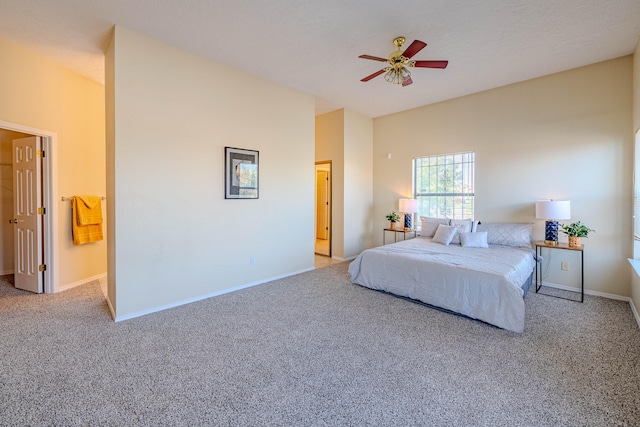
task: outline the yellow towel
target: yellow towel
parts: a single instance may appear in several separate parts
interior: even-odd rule
[[[103,240],[102,225],[102,217],[101,198],[97,196],[74,196],[72,202],[72,222],[73,244],[78,245]]]
[[[102,217],[101,198],[98,196],[91,196],[83,195],[81,196],[75,196],[77,212],[76,212],[78,225],[102,224]]]

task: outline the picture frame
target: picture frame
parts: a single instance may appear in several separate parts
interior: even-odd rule
[[[232,147],[225,147],[225,199],[258,199],[259,195],[259,152],[255,150],[251,150]]]

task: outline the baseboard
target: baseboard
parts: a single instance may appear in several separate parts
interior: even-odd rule
[[[106,296],[105,299],[107,303],[111,316],[114,321],[116,321],[116,318],[115,311],[110,300],[108,296]]]
[[[101,281],[106,280],[107,276],[107,273],[104,273],[87,278],[68,284],[56,287],[58,288],[54,290],[54,293],[65,291],[70,289],[96,280]]]
[[[117,322],[123,321],[139,317],[153,313],[173,308],[221,295],[248,288],[265,283],[291,276],[314,270],[316,268],[307,268],[294,272],[277,276],[254,282],[215,292],[165,305],[122,316],[114,316],[114,321]]]
[[[585,289],[585,294],[595,296],[616,300],[624,301],[629,302],[632,312],[637,323],[640,329],[640,316],[635,307],[633,301],[630,297],[613,294],[590,290]],[[545,286],[562,290],[570,291],[575,292],[580,292],[579,288],[562,285],[548,282],[542,282],[542,285]]]
[[[14,270],[7,270],[3,272],[0,272],[0,276],[7,275],[9,275],[14,274]]]
[[[631,298],[629,298],[629,302],[631,307],[632,313],[633,311],[634,316],[639,328],[640,328],[640,316]]]
[[[585,295],[589,295],[602,297],[610,299],[625,301],[630,301],[629,297],[620,295],[591,290],[585,289],[584,291]],[[580,292],[580,288],[547,282],[542,282],[542,285],[545,286],[562,290],[574,292]]]
[[[104,273],[103,277],[102,277],[98,279],[100,283],[101,290],[107,290],[107,294],[105,295],[105,299],[107,303],[112,319],[116,320],[115,319],[115,311],[108,294],[108,275]]]
[[[636,275],[640,276],[640,260],[636,259],[633,259],[629,258],[628,260],[630,263]],[[640,317],[637,310],[636,309],[633,299],[630,299],[630,303],[632,311],[637,322],[639,327],[640,327]]]
[[[349,257],[344,257],[332,256],[332,260],[333,259],[340,261],[349,261],[354,259],[358,256],[356,255]]]

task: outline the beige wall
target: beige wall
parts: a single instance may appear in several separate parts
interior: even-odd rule
[[[639,42],[633,55],[633,129],[634,133],[640,129],[640,42]]]
[[[105,194],[104,113],[104,87],[43,58],[23,47],[0,38],[0,95],[0,121],[46,131],[57,135],[56,144],[53,148],[57,174],[55,191],[60,195],[68,196],[76,194]],[[54,275],[57,279],[56,290],[60,289],[106,273],[106,241],[79,246],[72,246],[69,202],[62,202],[58,199],[48,212],[55,217],[54,222],[58,232],[58,241],[53,242],[55,260]]]
[[[374,230],[381,230],[385,225],[384,215],[398,207],[398,199],[411,195],[412,158],[421,156],[469,151],[476,151],[476,219],[487,222],[535,222],[534,240],[542,239],[544,222],[535,219],[534,200],[549,199],[571,199],[572,221],[579,220],[598,231],[585,241],[585,287],[591,290],[625,296],[629,294],[630,276],[626,258],[630,256],[632,247],[631,224],[632,140],[631,136],[632,74],[632,57],[621,58],[375,119],[374,124]],[[554,282],[571,286],[575,281],[560,282],[579,270],[575,262],[569,273],[559,272],[561,256],[556,254],[549,273]]]
[[[115,295],[116,318],[121,319],[168,307],[254,283],[311,269],[314,263],[314,99],[243,72],[208,60],[117,26],[108,54],[108,81],[114,84],[109,88],[107,118],[110,128],[107,142],[108,160],[108,194],[112,201],[110,219],[109,296]],[[258,150],[260,154],[260,191],[258,200],[224,200],[224,146]],[[256,265],[250,266],[250,257],[256,257]]]
[[[115,176],[116,172],[115,161],[115,137],[116,133],[115,120],[115,56],[114,35],[112,31],[110,42],[105,53],[105,131],[106,145],[105,149],[106,165],[106,191],[108,200],[112,202],[107,204],[107,217],[112,225],[117,221],[115,210],[116,203],[115,184]],[[117,302],[117,295],[115,282],[117,267],[116,262],[108,262],[108,277],[113,278],[111,282],[107,287],[107,302],[111,311],[112,316],[116,318]],[[116,260],[116,253],[115,249],[117,245],[115,227],[112,226],[107,228],[107,240],[109,243],[107,249],[107,256],[109,260]]]
[[[317,116],[315,119],[315,159],[317,162],[324,161],[332,161],[332,225],[331,229],[332,235],[331,241],[332,249],[332,257],[339,259],[344,259],[344,173],[345,166],[344,157],[344,110],[340,109],[332,112]]]
[[[373,242],[372,238],[373,192],[372,184],[373,178],[373,119],[345,110],[344,129],[344,259],[354,258],[364,249],[371,246]]]
[[[316,143],[315,151],[316,161],[332,160],[332,256],[338,259],[352,259],[364,249],[372,245],[372,221],[371,214],[373,202],[372,182],[373,168],[372,146],[373,140],[373,119],[341,109],[333,112],[317,116],[315,129]]]

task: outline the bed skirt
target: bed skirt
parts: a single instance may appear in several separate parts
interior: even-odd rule
[[[473,318],[469,316],[451,310],[426,303],[422,301],[405,296],[395,294],[384,290],[378,289],[374,289],[361,285],[357,285],[366,289],[373,290],[385,294],[408,301],[414,303],[418,304],[441,311],[447,313],[455,315],[480,322],[499,329],[503,329],[492,324],[479,319]],[[523,291],[523,299],[525,298],[533,282],[534,270],[521,287]]]

